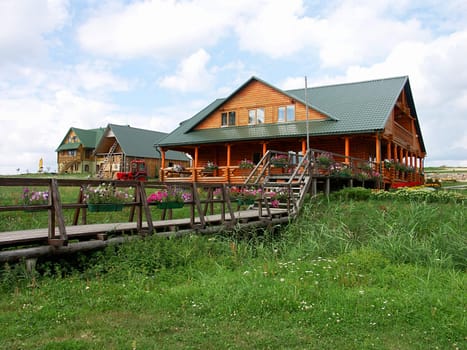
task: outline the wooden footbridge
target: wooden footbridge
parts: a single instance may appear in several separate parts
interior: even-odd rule
[[[250,229],[254,227],[270,227],[288,222],[297,215],[309,186],[310,177],[307,172],[303,166],[299,175],[298,167],[295,174],[274,176],[263,172],[262,177],[256,176],[254,181],[249,180],[243,184],[168,182],[106,181],[115,189],[122,188],[133,192],[132,200],[124,204],[125,212],[129,214],[127,222],[109,223],[91,223],[91,217],[101,216],[98,220],[105,221],[108,213],[90,214],[90,205],[85,202],[85,188],[95,188],[102,184],[101,180],[84,179],[28,178],[0,178],[0,187],[9,187],[11,198],[2,199],[0,206],[0,217],[2,222],[0,231],[0,262],[15,261],[25,258],[34,258],[46,255],[57,255],[101,248],[107,245],[154,234],[164,236],[190,233],[202,234],[239,229]],[[148,202],[148,195],[160,191],[176,191],[188,194],[183,206],[189,209],[190,214],[180,218],[174,218],[174,208],[157,209],[158,203]],[[8,222],[13,221],[19,211],[24,216],[40,215],[44,218],[47,212],[47,227],[24,230],[6,230]],[[21,202],[23,191],[39,191],[48,195],[47,203],[33,205]],[[160,218],[155,219],[155,214],[159,214]],[[70,196],[76,200],[69,201]]]
[[[125,222],[107,222],[112,215],[112,221],[117,217],[109,213],[90,214],[90,207],[85,200],[85,188],[95,188],[102,184],[102,180],[84,179],[28,178],[0,178],[0,188],[9,188],[0,199],[0,262],[13,261],[47,255],[56,255],[101,248],[113,243],[120,243],[127,239],[141,238],[150,235],[182,235],[187,233],[202,234],[256,227],[270,227],[288,222],[297,216],[308,193],[317,194],[317,186],[322,186],[326,194],[330,191],[332,175],[321,172],[312,150],[301,157],[292,158],[289,153],[268,151],[249,174],[241,179],[241,183],[215,182],[190,182],[181,178],[163,182],[105,181],[116,189],[125,189],[133,194],[131,201],[124,203],[124,213],[129,215]],[[148,195],[160,191],[176,191],[185,193],[184,210],[172,209],[156,209],[158,203],[148,202]],[[39,229],[15,230],[14,221],[20,211],[21,217],[37,215]],[[39,189],[49,195],[46,203],[32,205],[21,200],[24,190],[31,191]],[[282,167],[273,161],[287,158],[286,166]],[[352,186],[353,177],[348,177],[346,185]],[[173,217],[182,212],[184,217]],[[122,221],[123,215],[118,215],[118,220]]]

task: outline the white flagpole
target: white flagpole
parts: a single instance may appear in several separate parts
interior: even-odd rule
[[[307,152],[310,148],[309,141],[309,113],[308,108],[307,89],[307,78],[305,75],[305,96],[306,114],[306,128],[307,146]]]

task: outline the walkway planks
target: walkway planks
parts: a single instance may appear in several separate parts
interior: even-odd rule
[[[289,221],[287,209],[271,208],[270,213],[271,217],[266,217],[268,211],[264,209],[260,218],[258,209],[243,210],[234,212],[235,221],[229,226],[220,214],[209,215],[205,216],[206,227],[201,229],[192,228],[191,218],[165,220],[153,222],[154,234],[164,236],[179,235],[192,232],[214,232],[238,225],[239,228],[260,225],[281,223]],[[39,247],[0,251],[0,262],[17,260],[22,257],[58,254],[69,251],[69,247],[40,246],[48,243],[48,228],[27,230],[4,232],[0,233],[0,248],[39,245]],[[70,242],[68,246],[77,246],[80,242],[82,249],[74,249],[75,251],[99,248],[106,243],[89,244],[89,240],[96,240],[105,241],[108,235],[121,236],[115,241],[120,244],[122,236],[137,233],[137,222],[132,222],[120,223],[93,224],[70,226],[65,227]],[[195,218],[195,225],[200,223],[200,218]],[[147,223],[143,223],[143,228],[147,230]]]

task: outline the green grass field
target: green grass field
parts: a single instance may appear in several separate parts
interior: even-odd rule
[[[60,260],[38,261],[36,272],[28,272],[23,264],[3,266],[1,271],[0,328],[0,347],[8,349],[467,349],[466,289],[467,226],[465,200],[457,196],[430,194],[423,197],[402,191],[387,198],[354,188],[326,198],[318,198],[307,203],[300,218],[286,227],[277,228],[272,232],[239,232],[209,236],[188,236],[172,239],[152,237],[86,255],[77,255]]]

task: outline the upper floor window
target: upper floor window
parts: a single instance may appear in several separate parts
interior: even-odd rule
[[[278,122],[282,122],[293,121],[295,120],[295,105],[290,105],[286,106],[283,106],[278,108]]]
[[[264,123],[264,108],[259,108],[255,109],[252,109],[248,111],[248,123],[251,124],[260,124]]]
[[[236,123],[236,115],[235,111],[232,111],[228,112],[222,112],[221,115],[221,126],[234,126]]]

